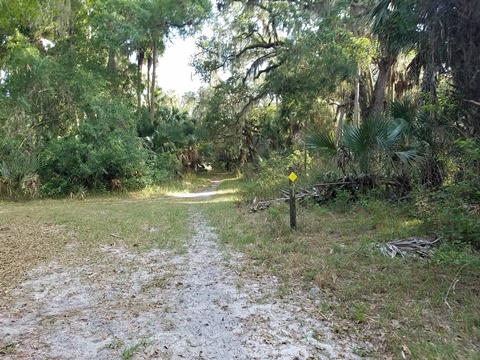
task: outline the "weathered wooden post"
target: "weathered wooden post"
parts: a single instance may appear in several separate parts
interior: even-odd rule
[[[297,180],[297,175],[292,171],[291,171],[289,176],[288,177],[289,181],[290,197],[290,225],[291,229],[295,230],[296,228],[296,214],[295,183],[294,185],[296,178]]]

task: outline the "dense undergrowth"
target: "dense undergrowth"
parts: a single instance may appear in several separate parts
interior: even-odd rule
[[[480,153],[474,142],[462,142],[459,148],[463,151],[456,159],[456,163],[450,162],[450,174],[445,170],[442,176],[444,185],[433,187],[423,185],[416,172],[420,172],[417,166],[401,176],[397,175],[387,179],[393,182],[404,181],[409,185],[401,190],[402,196],[397,196],[395,186],[387,185],[381,181],[374,182],[380,177],[373,175],[344,174],[330,162],[320,159],[313,162],[307,154],[308,164],[305,170],[302,154],[298,151],[289,157],[274,156],[267,161],[248,165],[243,172],[243,179],[240,194],[244,202],[248,203],[255,199],[260,200],[281,199],[281,190],[287,190],[289,186],[288,175],[293,169],[299,177],[295,184],[298,190],[327,183],[334,184],[364,177],[372,181],[368,187],[346,187],[342,184],[336,188],[330,187],[330,193],[323,204],[344,204],[345,209],[375,201],[382,201],[393,207],[403,204],[420,221],[422,233],[432,238],[441,238],[449,244],[468,245],[480,250],[480,190],[479,186],[480,170],[472,165],[480,161]]]

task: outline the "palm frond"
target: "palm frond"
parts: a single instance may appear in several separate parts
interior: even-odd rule
[[[396,151],[394,154],[404,165],[411,166],[415,163],[420,159],[420,157],[417,151],[413,149],[409,149],[409,150],[400,151]]]
[[[405,98],[401,100],[396,100],[390,104],[389,108],[389,112],[391,116],[395,119],[401,119],[405,120],[408,124],[412,125],[415,121],[417,113],[417,107],[415,103],[411,98]]]
[[[379,116],[377,117],[369,118],[358,126],[350,126],[344,129],[344,145],[351,150],[353,154],[358,155],[373,151],[380,146],[381,147],[389,132],[390,124],[385,118]]]
[[[305,147],[310,150],[316,150],[318,151],[328,158],[334,159],[337,154],[337,148],[334,137],[333,133],[329,133],[327,134],[319,132],[308,134],[305,138]]]
[[[11,170],[10,169],[5,162],[2,162],[0,166],[0,177],[4,178],[5,179],[10,179],[11,174]]]
[[[388,15],[389,11],[389,7],[391,3],[391,0],[380,0],[376,6],[374,8],[371,15],[372,25],[374,32],[378,31],[378,29],[382,26],[386,19]]]
[[[409,125],[406,121],[402,119],[398,119],[395,127],[388,133],[387,138],[387,142],[392,145],[396,143],[400,140],[403,133],[408,127]]]
[[[320,148],[336,148],[336,146],[334,140],[334,136],[332,132],[326,133],[318,132],[317,132],[306,135],[305,140],[305,144],[307,148],[307,149],[311,149],[314,150]]]

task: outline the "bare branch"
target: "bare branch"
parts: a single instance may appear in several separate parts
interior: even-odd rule
[[[474,100],[464,100],[465,102],[478,106],[480,106],[480,102],[478,102]]]
[[[277,47],[282,46],[285,44],[283,41],[274,41],[276,42],[268,43],[258,43],[247,46],[241,50],[238,54],[234,55],[235,58],[238,58],[248,51],[256,49],[269,49]]]
[[[245,78],[244,76],[243,82],[245,83],[249,76],[253,73],[254,75],[254,79],[257,79],[257,71],[260,66],[268,59],[272,58],[276,56],[276,55],[275,51],[270,53],[266,54],[256,59],[252,64],[246,73]]]
[[[250,98],[247,103],[243,106],[242,110],[236,115],[237,119],[239,119],[244,116],[246,112],[250,107],[252,105],[257,101],[259,100],[267,94],[266,92],[260,92],[260,93]]]
[[[268,73],[273,70],[279,67],[284,63],[282,61],[281,63],[275,64],[272,65],[258,72],[254,78],[254,79],[258,79],[262,74],[267,73]]]

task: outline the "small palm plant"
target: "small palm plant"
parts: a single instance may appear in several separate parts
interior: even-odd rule
[[[0,166],[0,196],[14,197],[13,196],[14,191],[13,187],[10,169],[8,167],[5,162],[2,162]]]
[[[36,156],[30,155],[17,154],[17,155],[11,157],[6,161],[2,161],[0,168],[0,196],[5,196],[11,198],[15,198],[19,196],[30,196],[37,195],[38,193],[40,182],[38,174],[36,172],[38,168],[38,161]]]
[[[410,126],[409,122],[400,118],[395,119],[378,116],[367,119],[358,126],[348,124],[344,126],[341,139],[337,142],[333,134],[317,133],[308,134],[305,141],[308,149],[320,151],[324,156],[335,161],[338,167],[345,175],[349,172],[356,176],[360,173],[364,175],[373,176],[382,174],[391,175],[404,167],[412,165],[418,158],[418,152],[405,140]]]

